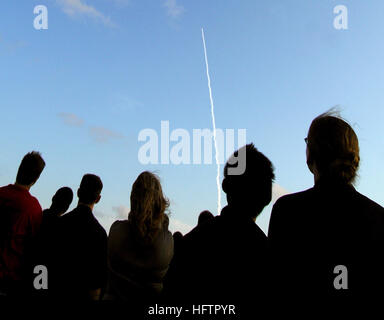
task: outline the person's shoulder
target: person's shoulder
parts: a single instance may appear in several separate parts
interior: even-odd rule
[[[47,208],[49,209],[44,209],[42,212],[42,221],[44,222],[48,222],[49,220],[49,222],[53,220],[54,214],[52,214],[51,209]],[[58,218],[57,216],[56,218]]]
[[[263,239],[266,241],[267,241],[267,236],[265,232],[260,228],[258,224],[255,223],[256,228],[254,229],[256,230],[255,233],[258,238]]]
[[[122,229],[127,229],[128,227],[128,220],[117,220],[113,222],[109,230],[109,234],[113,234],[120,231]]]
[[[93,217],[92,222],[92,228],[97,234],[103,238],[107,238],[107,234],[105,229],[100,223],[96,217],[92,214]]]
[[[76,208],[74,209],[73,210],[66,213],[60,217],[60,220],[65,221],[74,217],[75,217],[76,212]]]
[[[98,232],[101,237],[102,238],[106,240],[108,237],[107,233],[104,227],[98,222]]]
[[[278,225],[299,225],[301,220],[302,214],[305,214],[306,210],[314,205],[315,201],[315,192],[314,187],[303,191],[282,196],[275,203],[272,209],[271,216],[268,233],[270,237],[271,225],[273,229]]]
[[[29,200],[30,195],[28,191],[24,189],[22,189],[18,187],[13,184],[11,184],[0,187],[0,197],[4,199],[20,202],[22,204],[27,201]]]
[[[219,216],[215,216],[214,219],[212,219],[201,224],[196,225],[190,232],[185,235],[186,236],[193,236],[206,233],[211,231],[212,229],[216,227],[220,220]],[[219,220],[216,219],[218,219],[219,217]]]
[[[193,246],[197,246],[200,242],[201,245],[207,244],[207,241],[212,240],[212,238],[218,234],[217,229],[220,229],[221,220],[220,216],[216,216],[215,218],[200,225],[195,226],[194,228],[183,237],[183,242],[187,245],[189,244]]]
[[[9,192],[7,191],[11,189],[13,185],[11,184],[7,185],[5,185],[0,187],[0,193]]]
[[[192,242],[199,238],[201,235],[201,231],[202,227],[197,225],[191,230],[183,236],[183,241],[184,243],[188,243],[192,241]]]
[[[31,195],[29,191],[25,190],[24,190],[20,192],[19,193],[14,199],[18,201],[19,203],[20,208],[23,212],[29,216],[42,216],[42,208],[37,198]]]
[[[382,206],[366,196],[357,191],[355,193],[356,197],[361,203],[370,208],[371,208],[371,210],[379,212],[382,214],[384,214],[384,209]]]
[[[31,195],[30,196],[30,201],[33,207],[37,212],[42,213],[42,208],[37,198]]]
[[[68,226],[66,227],[71,227],[71,229],[73,229],[79,226],[78,221],[77,223],[78,217],[78,216],[76,213],[76,208],[71,211],[66,213],[60,217],[58,219],[58,224],[63,227]]]
[[[380,205],[366,196],[356,191],[355,194],[355,209],[360,210],[358,211],[364,212],[365,217],[367,218],[374,224],[378,227],[384,227],[384,208]]]
[[[312,198],[314,194],[314,188],[311,188],[306,190],[298,192],[285,195],[281,197],[275,202],[274,207],[280,207],[282,206],[294,204],[298,202],[302,202],[308,200]]]
[[[309,188],[309,189],[298,192],[288,194],[283,196],[279,198],[276,202],[287,202],[292,201],[301,200],[304,198],[306,198],[312,196],[314,192],[314,188]]]
[[[84,207],[80,206],[77,206],[77,207],[61,216],[60,219],[61,220],[64,222],[74,220],[79,220],[79,223],[87,216],[85,210],[89,211]],[[90,211],[90,212],[92,216],[92,211]]]

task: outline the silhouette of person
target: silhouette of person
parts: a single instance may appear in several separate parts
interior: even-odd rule
[[[173,234],[174,246],[174,252],[176,252],[178,248],[180,243],[181,243],[183,236],[184,235],[180,232],[178,231]]]
[[[281,267],[276,274],[282,274],[278,290],[291,295],[295,292],[299,295],[311,293],[333,295],[360,291],[368,293],[376,287],[382,285],[382,260],[384,230],[383,226],[384,208],[357,192],[353,186],[360,161],[358,139],[352,127],[331,110],[315,118],[311,123],[306,141],[307,145],[306,151],[308,168],[314,175],[314,187],[305,191],[281,197],[275,204],[272,211],[268,235],[277,259],[276,264]],[[346,272],[341,273],[337,266],[341,266]]]
[[[54,196],[52,198],[52,203],[49,209],[45,209],[43,212],[43,221],[46,216],[49,220],[49,218],[53,217],[57,218],[63,215],[68,209],[73,199],[73,192],[71,188],[67,187],[63,187],[59,189],[58,189]]]
[[[180,231],[176,231],[173,235],[174,243],[174,253],[175,257],[177,255],[179,250],[182,249],[182,245],[183,235]],[[203,210],[199,215],[198,220],[198,224],[196,225],[200,226],[207,222],[208,222],[214,219],[214,215],[209,211],[207,210]],[[172,279],[171,277],[174,272],[173,269],[176,265],[171,263],[170,268],[167,275],[166,276],[164,281],[165,291],[165,295],[169,294],[168,290],[172,283],[171,284]]]
[[[174,248],[173,250],[175,255],[176,253],[176,252],[179,248],[180,247],[180,243],[183,241],[183,237],[184,237],[182,233],[180,231],[176,231],[173,235],[173,243]]]
[[[204,223],[213,219],[214,219],[214,215],[209,211],[207,210],[200,212],[198,219],[198,225],[202,225]]]
[[[169,203],[163,194],[161,185],[158,177],[152,173],[145,171],[140,174],[133,185],[130,198],[131,204],[131,210],[127,220],[114,222],[110,229],[108,241],[108,261],[109,273],[107,295],[106,299],[122,301],[134,301],[145,302],[159,297],[163,287],[163,280],[173,255],[174,247],[172,234],[168,229],[169,220],[166,213]]]
[[[24,156],[19,167],[15,183],[0,188],[0,292],[4,295],[18,295],[27,293],[31,286],[32,268],[31,255],[35,245],[36,236],[39,230],[42,219],[42,209],[38,200],[29,193],[30,188],[34,185],[40,176],[45,166],[45,163],[39,152],[33,151]]]
[[[52,198],[52,202],[50,208],[43,210],[43,217],[41,227],[41,233],[40,231],[41,240],[47,241],[51,238],[50,233],[56,233],[56,227],[60,217],[67,211],[73,199],[73,192],[71,188],[67,187],[63,187],[58,190]]]
[[[106,264],[107,258],[107,233],[94,216],[92,211],[95,205],[100,201],[103,185],[101,179],[97,176],[93,174],[85,174],[82,179],[77,194],[79,199],[77,207],[73,210],[59,218],[57,237],[57,250],[52,260],[51,277],[51,285],[53,297],[68,300],[100,300],[106,285],[107,268]]]
[[[274,177],[273,166],[271,162],[250,143],[235,152],[226,164],[224,170],[223,190],[227,195],[228,205],[223,208],[220,215],[199,224],[190,232],[183,237],[180,247],[173,260],[167,282],[170,287],[166,290],[169,298],[181,302],[194,302],[205,301],[211,303],[227,303],[245,302],[258,296],[264,296],[268,269],[268,246],[267,237],[255,222],[256,218],[267,204],[271,201],[272,193],[272,184]],[[246,169],[242,175],[229,175],[229,168],[236,167],[235,158],[241,156],[245,156]]]
[[[183,238],[183,234],[181,232],[177,231],[173,234],[174,241],[176,238],[177,240],[175,241],[178,241]]]
[[[33,257],[34,265],[44,265],[49,271],[51,268],[51,259],[57,249],[57,238],[56,240],[59,224],[59,219],[68,209],[73,199],[73,192],[71,188],[67,187],[63,187],[58,190],[52,198],[52,203],[50,208],[43,210],[43,216],[40,231],[38,237],[38,243]],[[49,287],[48,290],[40,290],[35,292],[35,297],[44,298],[49,296]]]

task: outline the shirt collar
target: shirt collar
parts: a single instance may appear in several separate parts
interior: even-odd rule
[[[315,184],[314,188],[317,189],[337,190],[344,190],[355,191],[355,189],[352,184],[345,182],[341,180],[329,178],[320,178]]]

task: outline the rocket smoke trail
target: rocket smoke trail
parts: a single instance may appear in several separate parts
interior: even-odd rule
[[[221,198],[220,177],[220,166],[218,152],[216,134],[216,126],[214,110],[214,106],[212,94],[211,83],[209,71],[209,68],[207,55],[206,46],[203,27],[201,30],[202,34],[202,38],[204,49],[205,60],[206,68],[206,72],[208,84],[209,94],[210,97],[211,111],[213,130],[213,135],[215,151],[215,157],[217,168],[217,174],[216,178],[217,188],[218,199],[217,208],[218,214],[220,213],[221,209]]]

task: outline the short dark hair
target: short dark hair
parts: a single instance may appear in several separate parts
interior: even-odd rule
[[[330,178],[339,180],[348,183],[353,183],[357,175],[360,160],[358,139],[356,134],[352,128],[346,121],[342,119],[336,111],[332,110],[320,115],[313,120],[309,129],[307,146],[309,151],[308,164],[315,163],[320,176],[327,176]]]
[[[40,176],[45,166],[45,162],[42,157],[40,153],[36,151],[33,151],[26,154],[23,158],[20,165],[17,173],[16,182],[21,185],[30,185],[36,182]]]
[[[91,174],[85,174],[82,179],[79,187],[78,192],[79,201],[85,204],[91,204],[95,203],[100,194],[102,190],[103,186],[101,179],[97,175]]]
[[[198,225],[202,225],[204,223],[213,219],[214,219],[214,215],[209,211],[208,210],[204,210],[199,214],[198,221]]]
[[[59,189],[58,189],[54,196],[52,198],[52,206],[58,208],[63,209],[61,210],[65,212],[68,208],[72,202],[73,198],[73,192],[71,188],[67,187],[63,187]]]
[[[227,194],[228,202],[230,198],[238,199],[246,197],[251,193],[257,195],[252,199],[244,199],[247,201],[252,201],[255,206],[261,211],[271,200],[272,196],[272,185],[275,178],[273,164],[267,157],[256,149],[253,143],[251,143],[237,150],[227,162],[224,169],[223,191]],[[245,147],[246,165],[244,173],[240,175],[232,175],[228,174],[228,168],[238,165],[233,165],[234,161],[230,161],[232,157],[237,157],[244,152]]]

